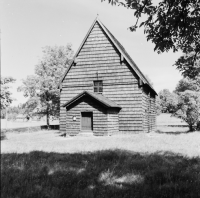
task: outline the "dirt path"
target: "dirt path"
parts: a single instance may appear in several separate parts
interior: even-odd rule
[[[147,134],[122,135],[118,135],[109,137],[63,137],[59,136],[58,131],[38,131],[40,132],[26,133],[7,133],[7,140],[1,141],[1,153],[10,153],[14,152],[21,153],[37,150],[49,152],[69,153],[80,152],[86,152],[99,150],[112,149],[121,149],[128,150],[136,152],[147,152],[152,153],[162,151],[160,152],[166,151],[178,153],[189,156],[189,157],[196,156],[200,156],[200,133],[198,132],[184,134],[174,135],[153,133]]]

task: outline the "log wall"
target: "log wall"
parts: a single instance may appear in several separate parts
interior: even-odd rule
[[[122,108],[118,115],[119,123],[119,131],[123,133],[143,132],[143,124],[147,125],[146,124],[146,120],[144,118],[144,109],[146,106],[145,97],[141,89],[139,88],[138,83],[139,78],[138,77],[133,70],[126,61],[121,62],[120,59],[121,55],[113,44],[104,32],[97,22],[96,22],[87,39],[76,58],[76,64],[72,65],[72,66],[62,83],[62,90],[60,99],[61,105],[65,103],[77,95],[84,91],[93,92],[93,80],[103,80],[103,95],[116,103]],[[60,114],[60,131],[66,132],[66,109],[61,107]],[[72,129],[67,128],[68,131]],[[117,119],[115,116],[113,119]]]
[[[119,132],[119,110],[109,110],[108,108],[107,112],[108,126],[108,135],[118,134]]]
[[[155,131],[156,123],[156,119],[155,102],[155,94],[153,94],[151,93],[149,88],[147,87],[143,87],[142,100],[142,104],[143,120],[143,131],[146,132],[151,132]]]
[[[89,98],[88,97],[84,97],[79,101],[75,103],[68,109],[67,108],[66,122],[66,128],[67,134],[72,135],[76,135],[79,133],[84,132],[88,132],[86,131],[82,131],[81,128],[81,112],[92,112],[93,114],[93,135],[108,135],[107,124],[107,110],[105,109],[100,105],[93,101]],[[73,121],[73,116],[76,116],[76,121]]]

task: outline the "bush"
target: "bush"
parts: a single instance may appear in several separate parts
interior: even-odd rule
[[[179,99],[176,111],[173,115],[185,121],[189,125],[190,131],[194,131],[195,129],[195,125],[197,125],[197,129],[199,127],[200,115],[200,93],[198,92],[186,90],[187,91],[181,92],[179,94]]]

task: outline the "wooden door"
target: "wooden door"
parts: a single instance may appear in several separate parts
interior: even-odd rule
[[[92,131],[93,129],[93,116],[92,112],[82,112],[81,115],[82,116],[81,123],[81,130],[87,130]]]

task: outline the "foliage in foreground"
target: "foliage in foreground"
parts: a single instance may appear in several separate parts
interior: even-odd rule
[[[152,197],[156,198],[179,197],[183,198],[190,197],[196,198],[200,196],[200,158],[194,158],[190,159],[170,153],[160,154],[162,153],[147,155],[118,150],[113,151],[101,151],[93,153],[79,154],[61,154],[55,153],[33,152],[26,154],[2,154],[1,185],[2,197],[17,197],[24,198],[32,197],[36,198],[51,197],[72,197],[76,198],[81,197],[121,197],[129,197],[147,198]]]
[[[123,1],[119,0],[100,0],[103,1],[107,1],[113,5],[121,5],[128,9],[132,9],[134,11],[134,15],[137,20],[135,24],[129,28],[131,31],[135,31],[139,27],[143,26],[147,39],[153,42],[155,46],[154,50],[159,53],[168,51],[172,48],[174,52],[180,49],[184,54],[175,63],[175,65],[179,71],[181,71],[184,77],[188,77],[193,78],[199,74],[200,70],[200,36],[199,32],[200,28],[200,5],[199,0],[161,0],[157,1],[151,0],[144,0],[140,1],[136,0],[127,0]],[[139,25],[138,23],[140,19],[143,20]],[[146,17],[142,17],[144,14]]]

